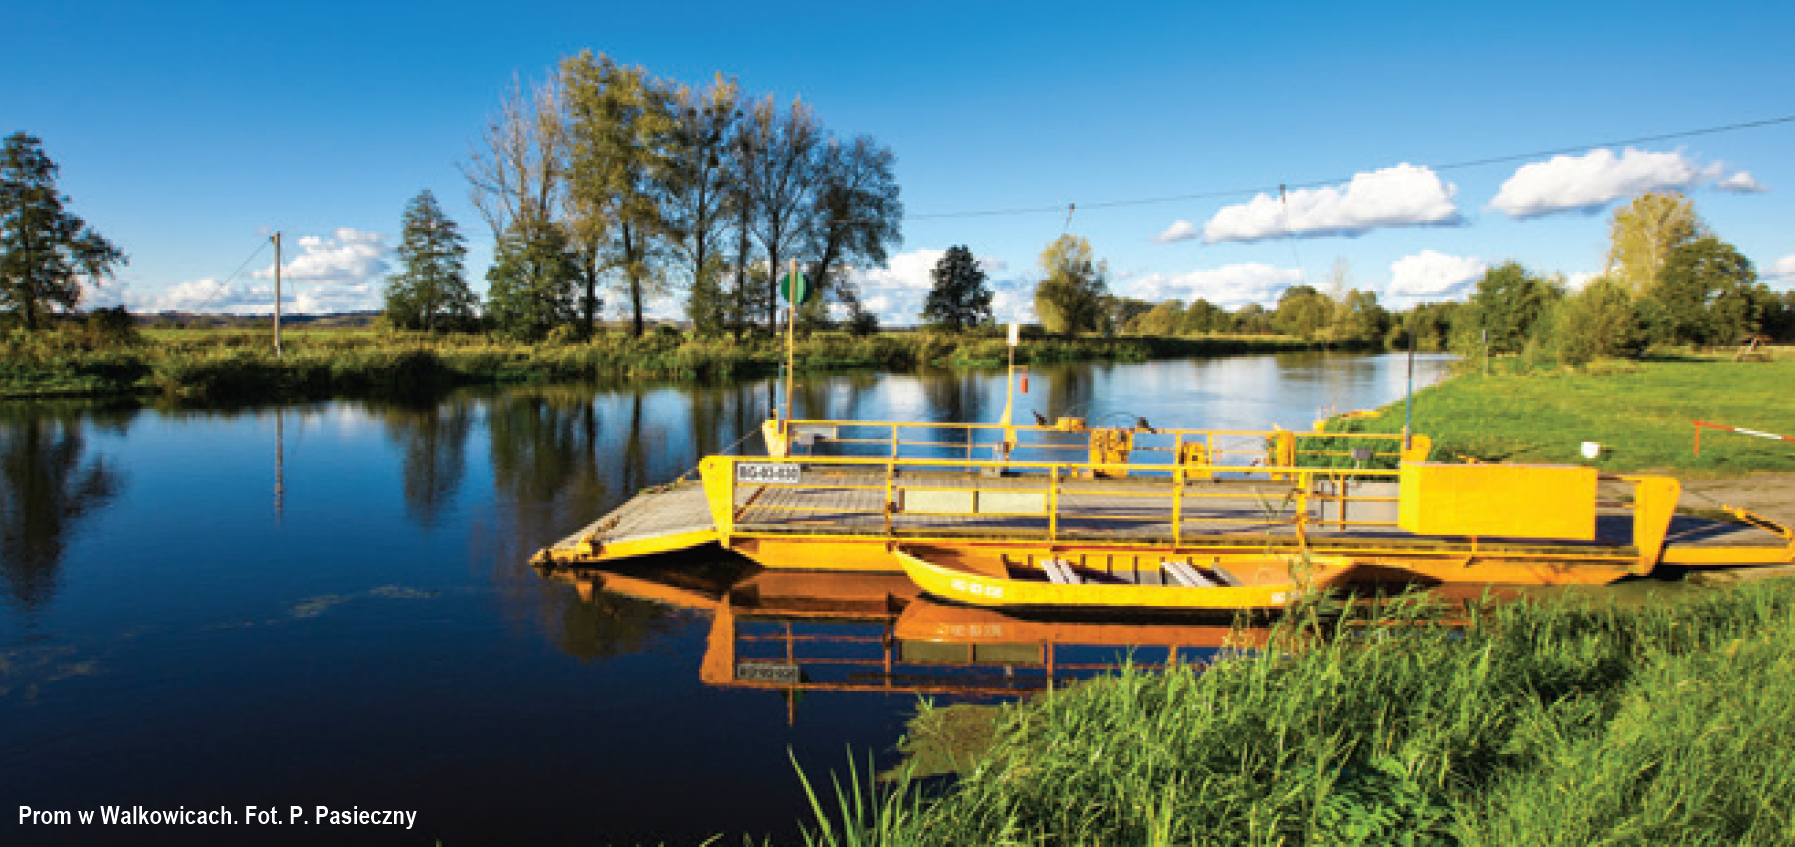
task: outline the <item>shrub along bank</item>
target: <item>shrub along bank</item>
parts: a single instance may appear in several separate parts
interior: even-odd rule
[[[786,357],[782,340],[697,340],[670,333],[633,338],[607,334],[587,343],[518,344],[471,336],[329,331],[288,334],[281,358],[273,355],[266,332],[168,330],[123,342],[101,340],[74,330],[65,332],[13,333],[0,339],[0,397],[85,396],[159,393],[196,399],[232,400],[428,392],[461,385],[564,382],[628,378],[723,379],[776,373]],[[986,367],[1003,365],[1009,353],[1002,337],[891,332],[861,338],[839,333],[816,333],[796,345],[797,369],[808,371],[860,368],[907,370],[921,366]],[[1082,336],[1034,338],[1018,350],[1018,362],[1037,363],[1094,359],[1124,361],[1308,349],[1314,345],[1285,337],[1115,338]]]

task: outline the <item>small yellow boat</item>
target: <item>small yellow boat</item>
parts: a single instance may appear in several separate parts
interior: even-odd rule
[[[1202,611],[1282,609],[1325,587],[1351,569],[1350,559],[1333,557],[1267,555],[1259,560],[1231,560],[1226,569],[1209,557],[1165,556],[1153,568],[1137,565],[1127,570],[1098,570],[1047,554],[1018,563],[1001,554],[980,554],[947,547],[893,546],[891,552],[908,576],[924,593],[944,600],[973,606],[1018,609],[1130,609],[1164,611]]]

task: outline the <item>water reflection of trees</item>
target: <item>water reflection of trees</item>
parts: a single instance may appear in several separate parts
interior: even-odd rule
[[[46,410],[33,405],[8,404],[0,413],[0,578],[4,578],[10,602],[29,611],[39,608],[55,594],[60,582],[59,571],[64,549],[75,526],[87,516],[109,504],[123,489],[126,478],[101,456],[89,457],[81,413],[74,410]],[[131,413],[101,413],[92,418],[93,427],[123,432],[130,423]]]
[[[1043,406],[1039,411],[1050,421],[1062,416],[1082,417],[1090,415],[1093,398],[1094,381],[1091,367],[1087,365],[1057,365],[1046,369],[1043,375],[1046,388]]]
[[[879,376],[869,371],[820,377],[813,376],[798,380],[794,386],[793,417],[801,419],[843,420],[868,418],[862,407],[868,393],[879,386]],[[871,415],[878,420],[888,418],[888,414]]]
[[[987,418],[988,406],[983,384],[989,379],[984,373],[967,370],[929,370],[919,374],[932,416],[937,421],[961,423],[994,422],[1001,413],[1000,408]]]
[[[463,398],[452,398],[441,403],[424,406],[389,406],[376,410],[386,429],[388,436],[400,450],[402,483],[407,514],[422,527],[434,527],[457,495],[466,473],[466,449],[474,418],[472,403]]]
[[[512,617],[535,622],[566,653],[586,660],[637,651],[676,625],[664,607],[638,600],[599,592],[584,600],[567,585],[542,579],[526,565],[535,551],[601,517],[643,488],[668,482],[695,466],[702,456],[718,452],[757,431],[766,407],[764,384],[740,384],[672,389],[635,388],[601,392],[579,386],[513,390],[489,400],[486,416],[496,500],[495,574]]]
[[[657,639],[672,633],[680,627],[676,613],[661,604],[606,591],[593,591],[589,599],[583,599],[566,585],[554,584],[558,596],[559,625],[555,632],[557,646],[568,655],[588,661],[641,652]]]
[[[599,508],[616,504],[599,461],[600,422],[590,392],[564,388],[511,391],[490,400],[487,416],[491,465],[500,508],[509,510],[512,521],[510,536],[520,542],[516,550],[525,559],[536,547],[575,527],[567,522],[577,515],[591,515]]]

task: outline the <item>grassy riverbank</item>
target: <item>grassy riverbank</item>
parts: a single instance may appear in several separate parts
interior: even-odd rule
[[[1268,655],[1154,674],[1128,670],[1001,710],[991,744],[950,788],[930,794],[908,783],[859,792],[842,812],[826,787],[820,792],[813,844],[1446,844],[1479,845],[1623,843],[1787,844],[1795,827],[1795,677],[1795,581],[1775,580],[1622,608],[1605,599],[1514,603],[1485,609],[1458,623],[1416,606],[1324,641],[1284,627]]]
[[[59,331],[0,335],[0,398],[161,394],[199,399],[236,401],[281,398],[411,393],[471,385],[656,378],[720,379],[774,374],[786,356],[782,341],[771,339],[737,341],[689,339],[676,334],[604,335],[590,342],[517,344],[475,335],[427,335],[348,330],[298,331],[283,336],[284,357],[274,356],[267,333],[236,330],[151,330],[130,343],[102,342],[74,327]],[[907,370],[921,366],[982,367],[1002,365],[1008,353],[1001,336],[884,333],[862,338],[836,333],[817,333],[797,345],[797,367],[806,371],[863,368]],[[1034,363],[1081,360],[1142,361],[1161,358],[1289,351],[1313,348],[1313,344],[1279,336],[1180,338],[1082,336],[1035,338],[1019,349],[1019,361]]]
[[[1607,363],[1590,371],[1483,375],[1474,371],[1415,394],[1413,431],[1433,436],[1437,458],[1517,462],[1583,462],[1579,447],[1586,441],[1602,444],[1602,454],[1593,464],[1605,470],[1677,469],[1703,474],[1729,474],[1755,470],[1795,471],[1795,443],[1709,430],[1703,432],[1700,456],[1694,455],[1694,419],[1795,436],[1795,405],[1788,388],[1795,383],[1795,357],[1757,363],[1692,358],[1688,359]],[[1338,419],[1329,428],[1360,432],[1401,432],[1404,405],[1397,401],[1370,418]]]

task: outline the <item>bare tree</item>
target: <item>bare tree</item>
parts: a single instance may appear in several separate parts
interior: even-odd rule
[[[459,168],[470,183],[470,200],[492,231],[495,241],[504,235],[520,217],[546,214],[554,207],[563,188],[561,112],[562,90],[557,76],[527,87],[516,76],[499,110],[491,116],[475,148]]]
[[[819,155],[823,134],[810,107],[795,99],[788,111],[781,111],[770,95],[751,108],[737,146],[748,194],[755,212],[753,230],[769,265],[766,317],[769,327],[777,324],[777,287],[783,259],[790,257],[805,238],[815,213],[813,193],[820,180]]]
[[[742,116],[739,89],[735,81],[718,74],[709,87],[699,91],[682,85],[675,91],[671,150],[664,178],[666,224],[674,251],[690,272],[688,314],[695,324],[711,331],[722,324],[727,307],[722,291],[723,241],[732,218],[731,155]]]
[[[827,293],[838,284],[837,274],[855,264],[882,265],[888,260],[888,248],[901,242],[902,206],[894,173],[895,158],[889,149],[879,146],[871,137],[862,135],[846,146],[831,140],[819,158],[819,182],[815,195],[808,242],[814,258],[809,273],[820,292]],[[848,304],[852,298],[838,298]]]

